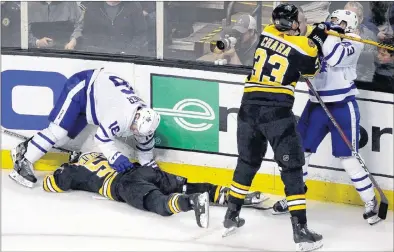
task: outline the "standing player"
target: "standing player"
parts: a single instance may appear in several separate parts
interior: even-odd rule
[[[64,88],[49,116],[50,123],[47,128],[39,132],[32,138],[20,144],[11,151],[15,169],[10,173],[10,177],[17,182],[31,188],[37,180],[34,174],[33,164],[55,145],[62,146],[71,138],[75,138],[88,124],[98,125],[98,129],[95,135],[95,141],[111,165],[116,171],[121,172],[134,166],[125,155],[118,151],[113,141],[115,137],[124,137],[134,135],[137,142],[137,155],[140,163],[144,164],[152,160],[154,143],[153,135],[160,122],[159,114],[147,107],[145,103],[136,95],[128,82],[114,74],[101,69],[87,70],[77,73],[70,77],[64,85]]]
[[[359,109],[355,97],[358,93],[357,89],[354,83],[356,76],[356,68],[359,57],[363,49],[362,43],[344,39],[342,40],[335,36],[328,36],[323,46],[324,59],[320,73],[311,81],[328,108],[335,118],[347,137],[352,143],[355,150],[358,151],[359,138],[360,132],[360,118]],[[302,137],[305,154],[305,165],[303,166],[304,178],[307,174],[307,170],[312,153],[315,153],[318,147],[327,134],[330,132],[332,140],[332,155],[340,159],[343,166],[349,175],[361,198],[365,203],[365,211],[363,216],[371,225],[381,220],[377,217],[378,207],[372,183],[366,172],[360,165],[318,102],[315,96],[310,92],[310,98],[304,110],[298,123],[298,129]],[[354,12],[346,10],[335,10],[331,16],[331,29],[350,36],[360,37],[352,32],[358,27],[358,21],[357,16]],[[277,202],[273,207],[273,214],[287,213],[289,209],[287,200],[284,199]]]
[[[227,204],[228,193],[228,188],[208,183],[188,183],[186,178],[181,177],[162,171],[158,165],[153,161],[141,166],[135,164],[136,168],[122,173],[118,173],[110,167],[106,158],[101,153],[92,152],[81,155],[76,161],[78,162],[64,164],[51,175],[47,175],[43,181],[43,187],[46,192],[62,192],[70,190],[80,190],[98,193],[103,196],[112,200],[126,203],[138,209],[155,213],[164,216],[169,216],[178,213],[194,210],[197,223],[200,227],[207,228],[209,223],[209,203],[219,205],[223,205]],[[248,195],[245,200],[245,204],[251,206],[258,200],[256,192]]]
[[[273,149],[275,160],[282,169],[281,178],[285,185],[285,193],[289,202],[294,241],[298,250],[313,250],[322,247],[322,236],[308,229],[307,225],[305,193],[302,170],[305,160],[299,136],[296,130],[296,120],[292,111],[295,86],[301,74],[305,76],[314,76],[320,68],[318,52],[327,36],[325,32],[326,26],[321,24],[315,28],[309,37],[299,36],[298,8],[291,4],[281,4],[273,10],[272,17],[273,24],[265,27],[260,37],[260,41],[255,53],[254,67],[252,73],[247,77],[240,109],[238,114],[237,137],[239,155],[231,187],[228,208],[224,219],[225,236],[244,224],[245,220],[239,217],[242,204],[254,177],[259,168],[266,153],[268,140]]]

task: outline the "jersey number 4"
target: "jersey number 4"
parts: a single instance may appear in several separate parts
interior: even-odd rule
[[[269,76],[263,74],[263,68],[267,61],[267,50],[260,48],[258,48],[255,53],[255,61],[254,65],[253,72],[251,79],[257,82],[271,82],[270,78],[274,76],[274,82],[282,84],[284,77],[289,65],[288,59],[278,54],[272,54],[268,59],[268,63],[273,66],[271,72]]]
[[[115,87],[120,87],[122,88],[121,91],[122,92],[126,94],[134,94],[133,88],[132,88],[128,82],[116,76],[109,76],[109,79],[114,83]]]

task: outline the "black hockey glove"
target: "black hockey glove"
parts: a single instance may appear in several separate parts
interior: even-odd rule
[[[328,35],[326,34],[326,30],[328,30],[327,24],[323,22],[322,23],[316,24],[315,23],[315,27],[312,31],[308,38],[312,40],[317,47],[320,55],[323,55],[322,50],[323,45]]]

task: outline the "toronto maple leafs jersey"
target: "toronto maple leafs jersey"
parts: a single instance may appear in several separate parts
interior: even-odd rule
[[[354,82],[357,76],[356,71],[357,62],[359,58],[364,46],[362,43],[345,39],[341,40],[341,38],[334,36],[328,36],[323,45],[323,51],[324,57],[321,63],[321,67],[320,71],[311,82],[314,86],[324,102],[346,102],[355,98],[358,93],[358,91]],[[319,102],[318,101],[311,91],[309,91],[311,101],[314,102]],[[359,37],[358,35],[350,33],[345,34],[349,36]]]
[[[110,159],[116,155],[119,155],[119,152],[115,145],[114,141],[115,137],[128,137],[133,135],[130,128],[138,108],[146,106],[145,102],[137,96],[129,83],[125,80],[113,73],[105,71],[102,67],[102,69],[95,69],[87,87],[86,118],[88,123],[99,126],[95,135],[95,141],[106,158]],[[153,154],[152,150],[154,145],[154,141],[153,136],[143,137],[135,136],[137,144],[137,153],[140,163],[144,164],[148,162],[153,158]]]

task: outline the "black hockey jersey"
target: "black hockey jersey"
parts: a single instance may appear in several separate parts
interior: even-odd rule
[[[301,72],[305,77],[312,77],[317,73],[320,68],[320,64],[317,47],[306,36],[289,36],[277,30],[274,25],[268,25],[262,32],[258,46],[255,52],[254,63],[252,73],[247,77],[242,100],[242,104],[254,104],[280,106],[292,107],[294,102],[294,91]]]

